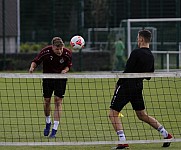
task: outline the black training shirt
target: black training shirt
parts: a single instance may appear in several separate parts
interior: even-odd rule
[[[154,57],[152,53],[149,48],[141,48],[133,50],[126,64],[126,69],[125,67],[124,73],[139,73],[150,72],[154,72]]]
[[[148,48],[140,48],[133,50],[130,55],[129,59],[127,60],[126,67],[123,73],[145,73],[154,72],[154,57],[150,49]],[[119,83],[121,83],[120,78],[118,82]]]

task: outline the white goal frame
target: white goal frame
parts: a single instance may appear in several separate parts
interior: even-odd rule
[[[131,23],[136,22],[168,22],[166,21],[173,22],[180,21],[181,23],[181,18],[151,18],[149,19],[127,19],[127,42],[128,56],[129,56],[132,50],[131,41]],[[154,51],[152,52],[156,54],[158,53],[163,54],[167,54],[167,67],[166,71],[169,72],[169,55],[172,54],[179,54],[179,66],[181,66],[181,50],[179,47],[179,51]]]

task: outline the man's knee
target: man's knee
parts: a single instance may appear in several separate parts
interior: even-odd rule
[[[47,105],[49,105],[51,100],[51,98],[44,98],[44,103]]]
[[[119,114],[120,113],[112,109],[110,109],[109,116],[110,120],[111,119],[115,117],[118,117]]]
[[[147,119],[148,117],[147,113],[143,110],[139,111],[136,111],[136,114],[139,120],[144,121],[145,121],[146,117]]]
[[[55,105],[60,106],[62,103],[63,98],[62,98],[55,96],[55,103],[54,101]]]

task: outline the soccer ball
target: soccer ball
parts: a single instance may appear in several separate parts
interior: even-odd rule
[[[75,50],[79,50],[83,48],[85,44],[85,42],[83,38],[81,36],[77,35],[75,36],[73,36],[70,41],[70,43],[71,47]]]

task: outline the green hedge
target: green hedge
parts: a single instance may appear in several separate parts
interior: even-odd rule
[[[30,52],[30,53],[34,52],[38,52],[43,48],[49,44],[47,42],[35,43],[31,43],[27,42],[25,43],[21,43],[20,48],[20,53],[26,53]],[[71,47],[69,43],[65,43],[65,47],[74,51]]]
[[[38,52],[39,51],[49,43],[44,42],[38,43],[31,43],[25,42],[27,43],[21,43],[20,47],[20,51],[21,53],[34,52]]]

